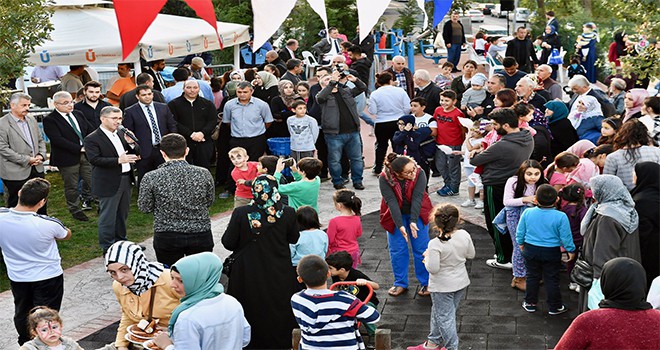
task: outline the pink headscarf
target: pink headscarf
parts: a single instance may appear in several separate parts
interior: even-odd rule
[[[567,151],[575,154],[579,157],[582,158],[585,152],[596,147],[591,141],[587,140],[580,140],[567,149]]]
[[[630,93],[633,101],[633,107],[626,110],[625,117],[623,120],[624,123],[632,117],[635,113],[640,112],[643,105],[644,100],[649,96],[648,91],[645,89],[637,88],[633,88],[626,93]]]

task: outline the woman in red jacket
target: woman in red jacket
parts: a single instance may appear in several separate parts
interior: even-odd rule
[[[382,197],[380,212],[380,224],[388,233],[388,243],[395,282],[388,292],[392,296],[402,295],[408,288],[408,267],[409,263],[408,242],[412,245],[415,274],[420,284],[419,295],[424,296],[431,295],[428,291],[428,283],[429,275],[424,265],[422,255],[428,246],[429,238],[428,226],[430,213],[432,209],[431,202],[426,191],[426,175],[411,157],[389,153],[385,161],[385,166],[379,178],[379,186]]]

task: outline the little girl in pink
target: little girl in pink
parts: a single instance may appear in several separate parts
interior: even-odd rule
[[[335,204],[335,208],[339,211],[340,215],[331,219],[328,224],[327,232],[328,238],[328,255],[332,254],[339,251],[345,251],[349,253],[353,259],[353,268],[356,268],[361,262],[359,246],[357,240],[362,234],[362,227],[360,218],[361,212],[361,200],[356,196],[354,192],[346,189],[342,189],[335,192],[333,199]]]

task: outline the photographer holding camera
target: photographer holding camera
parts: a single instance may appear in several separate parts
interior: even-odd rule
[[[360,128],[359,115],[356,105],[355,97],[362,93],[366,90],[366,85],[347,70],[341,71],[335,68],[329,77],[324,77],[320,84],[328,83],[318,94],[316,98],[321,108],[322,116],[322,130],[324,134],[328,151],[328,165],[335,190],[345,188],[341,174],[342,170],[340,161],[343,151],[349,156],[351,171],[351,178],[354,188],[358,190],[364,189],[363,176],[364,163],[362,157],[362,140],[359,132]],[[350,88],[346,85],[351,81],[356,87]]]

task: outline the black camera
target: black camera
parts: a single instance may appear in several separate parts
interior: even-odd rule
[[[338,66],[333,70],[339,72],[339,74],[341,78],[345,78],[348,77],[351,73],[347,70],[344,69],[340,66]]]
[[[283,162],[286,167],[292,167],[294,164],[294,159],[292,158],[288,158],[283,161]]]

